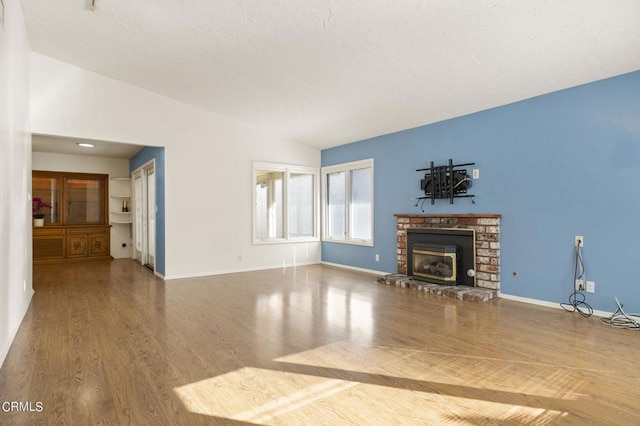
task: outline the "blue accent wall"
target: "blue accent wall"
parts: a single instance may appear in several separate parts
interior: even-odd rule
[[[129,167],[132,172],[151,160],[155,160],[155,167],[154,171],[156,182],[156,203],[158,210],[156,213],[156,249],[155,268],[158,273],[166,276],[165,267],[165,193],[165,149],[161,147],[145,147],[130,159]]]
[[[553,302],[565,302],[573,290],[574,258],[574,235],[584,235],[585,245],[583,251],[587,279],[596,283],[596,294],[587,294],[587,300],[596,310],[615,311],[615,295],[623,302],[627,312],[640,312],[640,228],[637,218],[640,212],[640,72],[635,72],[438,123],[328,149],[322,152],[322,166],[374,157],[374,248],[322,242],[323,261],[382,271],[396,272],[396,229],[394,213],[423,213],[410,198],[421,195],[419,186],[423,173],[414,170],[428,166],[430,161],[443,166],[451,158],[457,163],[475,162],[480,174],[468,193],[475,194],[476,205],[468,199],[457,199],[452,206],[448,200],[437,200],[435,205],[424,203],[424,213],[501,213],[501,291],[506,294]],[[375,262],[375,253],[380,254],[380,262]]]

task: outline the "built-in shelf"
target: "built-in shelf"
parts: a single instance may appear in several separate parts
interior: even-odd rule
[[[127,208],[131,209],[132,188],[131,187],[131,178],[127,177],[115,177],[110,179],[111,183],[110,199],[111,199],[110,205],[111,209],[110,214],[110,224],[132,224],[132,218],[131,211],[124,212],[119,210],[119,209],[123,208],[123,205],[126,201]]]
[[[121,212],[113,211],[115,212],[110,212],[112,216],[111,221],[112,224],[130,224],[132,223],[132,219],[131,212]]]

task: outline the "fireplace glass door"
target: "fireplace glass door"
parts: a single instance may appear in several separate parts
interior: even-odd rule
[[[443,246],[440,248],[414,247],[413,254],[413,275],[415,276],[447,283],[455,283],[457,278],[457,255],[455,247]]]

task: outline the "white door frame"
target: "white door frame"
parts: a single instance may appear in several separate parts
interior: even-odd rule
[[[151,268],[155,273],[155,255],[156,251],[155,242],[156,238],[155,217],[157,210],[157,206],[155,198],[155,185],[152,185],[151,191],[148,184],[148,177],[152,175],[155,180],[155,160],[153,159],[136,169],[131,173],[133,190],[133,219],[134,259],[140,261],[142,265]],[[135,181],[140,178],[140,186]],[[150,246],[150,241],[153,246]]]

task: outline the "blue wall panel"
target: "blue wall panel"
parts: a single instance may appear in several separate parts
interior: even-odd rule
[[[435,205],[424,203],[424,213],[497,213],[503,215],[501,223],[501,291],[506,294],[554,302],[566,301],[573,288],[574,235],[583,235],[585,239],[584,256],[588,281],[596,281],[596,293],[587,295],[587,300],[598,310],[612,311],[615,307],[614,296],[618,296],[631,310],[640,311],[640,279],[637,274],[640,234],[635,218],[640,210],[638,182],[640,175],[640,71],[561,91],[446,121],[328,149],[322,152],[322,166],[374,157],[374,247],[363,247],[324,242],[322,246],[323,260],[358,267],[392,272],[396,271],[396,230],[394,213],[422,213],[410,198],[420,195],[419,183],[423,174],[414,170],[428,166],[430,160],[441,166],[451,158],[458,163],[475,162],[481,174],[468,193],[476,195],[474,204],[468,199],[457,199],[452,206],[447,200],[437,200]],[[375,253],[380,254],[380,262],[375,262]]]

